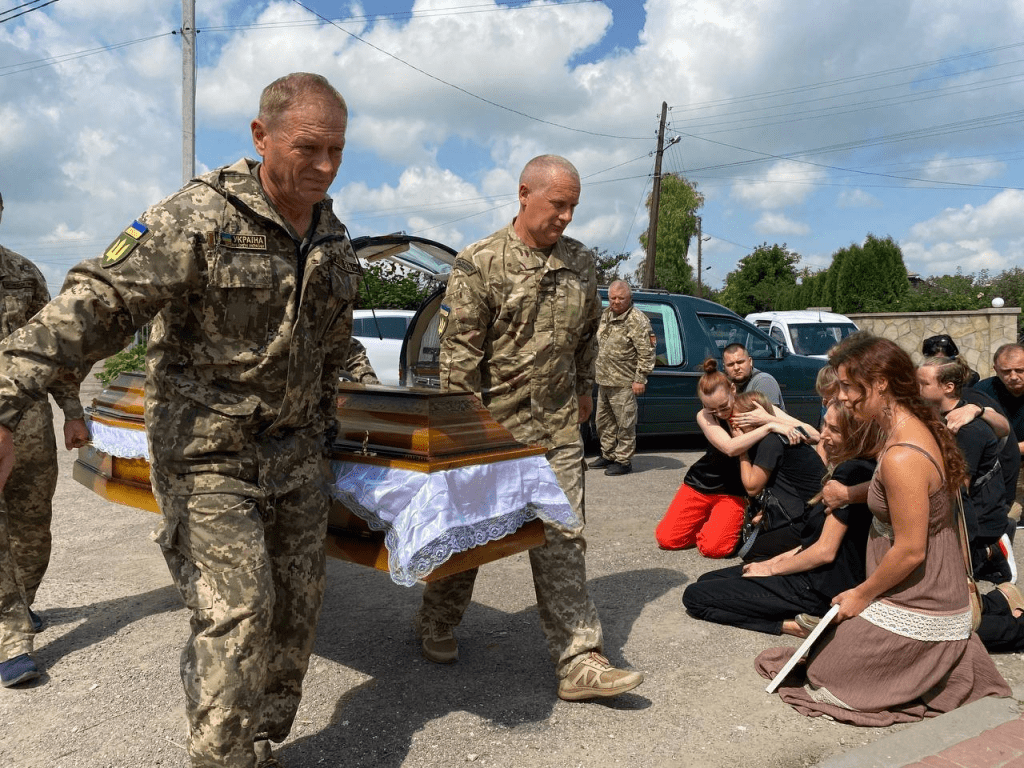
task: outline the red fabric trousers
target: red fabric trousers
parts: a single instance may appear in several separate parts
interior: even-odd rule
[[[740,497],[722,494],[704,494],[683,483],[680,487],[663,518],[656,528],[655,535],[659,546],[664,549],[682,549],[696,546],[703,556],[711,558],[727,557],[734,552],[739,539],[745,508],[745,500]]]

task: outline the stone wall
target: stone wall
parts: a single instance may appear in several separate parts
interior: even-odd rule
[[[970,311],[904,313],[869,313],[848,315],[860,328],[894,341],[911,354],[916,364],[923,360],[920,352],[922,340],[930,336],[946,333],[953,338],[966,362],[984,378],[994,375],[992,360],[995,350],[1003,344],[1017,341],[1017,323],[1021,308],[1002,307]]]

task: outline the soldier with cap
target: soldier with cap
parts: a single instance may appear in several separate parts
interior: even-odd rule
[[[0,683],[6,687],[17,686],[38,678],[39,672],[33,657],[34,634],[43,630],[44,621],[31,607],[49,563],[51,544],[52,497],[56,489],[58,471],[52,410],[45,390],[27,407],[16,431],[17,461],[3,490],[0,505]],[[51,299],[44,278],[32,261],[0,245],[0,338],[6,338],[19,329]],[[64,442],[68,451],[84,444],[88,437],[77,384],[58,380],[49,389],[64,414]],[[3,213],[3,199],[0,195],[0,219]]]
[[[475,393],[495,419],[523,443],[544,445],[548,460],[580,523],[574,528],[545,523],[545,544],[529,551],[541,623],[556,670],[559,697],[568,701],[615,696],[637,687],[644,679],[640,672],[616,669],[601,655],[602,633],[598,613],[588,594],[585,568],[583,451],[578,424],[590,417],[600,307],[593,254],[578,241],[562,236],[580,199],[580,180],[577,170],[564,158],[546,154],[530,161],[521,173],[518,191],[519,213],[510,225],[461,251],[454,265],[441,311],[440,377],[443,390]],[[415,621],[425,658],[441,664],[458,660],[458,648],[453,632],[471,601],[477,569],[428,583]]]
[[[648,374],[653,370],[655,359],[655,338],[648,316],[633,305],[631,289],[625,281],[617,280],[609,284],[608,293],[609,305],[602,314],[598,332],[598,356],[596,366],[596,378],[598,386],[598,400],[596,412],[596,425],[601,447],[601,455],[589,464],[593,468],[605,468],[605,475],[624,475],[632,470],[631,460],[636,447],[637,396],[644,394]]]
[[[327,194],[341,163],[348,117],[345,99],[320,75],[297,73],[279,79],[265,88],[250,132],[262,162],[244,159],[200,176],[138,217],[101,256],[72,268],[61,294],[0,348],[0,481],[6,479],[15,456],[10,434],[31,404],[56,382],[81,381],[94,361],[120,349],[139,325],[151,320],[145,406],[153,490],[163,514],[155,537],[191,615],[191,634],[181,658],[190,756],[194,768],[278,766],[269,743],[282,741],[292,728],[312,647],[325,581],[324,544],[328,507],[325,449],[336,422],[337,381],[346,368],[359,267],[344,225],[334,216]]]

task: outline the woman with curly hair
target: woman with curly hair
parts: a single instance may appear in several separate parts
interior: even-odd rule
[[[860,421],[875,420],[887,437],[867,496],[873,519],[867,547],[866,580],[834,597],[831,604],[839,606],[837,620],[811,651],[805,668],[786,679],[779,688],[782,699],[809,717],[825,715],[853,725],[884,726],[943,713],[988,695],[1010,696],[1010,690],[972,629],[967,579],[952,495],[960,490],[966,478],[966,464],[951,432],[945,428],[936,410],[920,397],[914,364],[907,353],[892,342],[861,331],[846,338],[830,354],[830,362],[837,370],[840,388],[838,397]],[[793,653],[793,648],[765,650],[755,661],[759,672],[771,679]]]

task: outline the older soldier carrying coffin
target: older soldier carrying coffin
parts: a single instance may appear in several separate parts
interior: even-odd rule
[[[100,257],[72,268],[61,294],[0,348],[0,480],[5,480],[15,454],[10,435],[29,406],[55,381],[81,381],[94,361],[120,349],[139,326],[151,319],[145,406],[153,489],[164,517],[155,537],[191,615],[192,634],[180,658],[193,767],[278,766],[269,744],[285,739],[295,718],[326,581],[324,546],[328,507],[325,452],[330,429],[336,425],[337,381],[347,365],[358,264],[344,225],[333,215],[327,193],[342,160],[348,112],[342,96],[321,76],[297,72],[266,87],[250,131],[262,163],[244,159],[201,176],[139,216]]]
[[[608,290],[609,305],[602,314],[598,334],[598,356],[596,366],[596,378],[598,386],[598,400],[596,414],[596,425],[601,446],[601,456],[589,464],[593,468],[605,468],[605,475],[624,475],[632,470],[631,460],[636,447],[637,396],[644,393],[648,374],[653,370],[655,359],[655,339],[650,322],[646,315],[632,304],[631,289],[626,282],[618,280],[611,283]]]
[[[572,528],[545,523],[546,543],[529,551],[541,623],[559,681],[558,694],[565,701],[615,696],[640,685],[643,674],[613,668],[602,655],[602,626],[586,586],[584,520],[583,451],[578,424],[590,416],[600,307],[593,254],[578,241],[562,236],[580,198],[580,180],[576,169],[566,159],[548,154],[529,161],[519,179],[519,213],[510,225],[463,250],[455,262],[441,310],[440,377],[444,390],[475,393],[493,416],[522,443],[544,445],[549,462],[580,523]],[[477,569],[428,583],[416,621],[425,658],[440,664],[459,659],[454,632],[471,600]]]
[[[39,670],[32,655],[35,633],[43,630],[43,619],[30,608],[49,563],[51,540],[52,498],[56,488],[58,472],[52,410],[44,391],[24,412],[15,437],[19,457],[3,490],[0,506],[0,683],[6,687],[17,686],[38,678]],[[23,256],[0,246],[0,338],[6,338],[18,330],[50,300],[44,277],[35,265]],[[68,451],[84,443],[88,437],[77,384],[56,381],[50,390],[65,416],[64,441]],[[3,200],[0,196],[0,219],[3,212]]]

